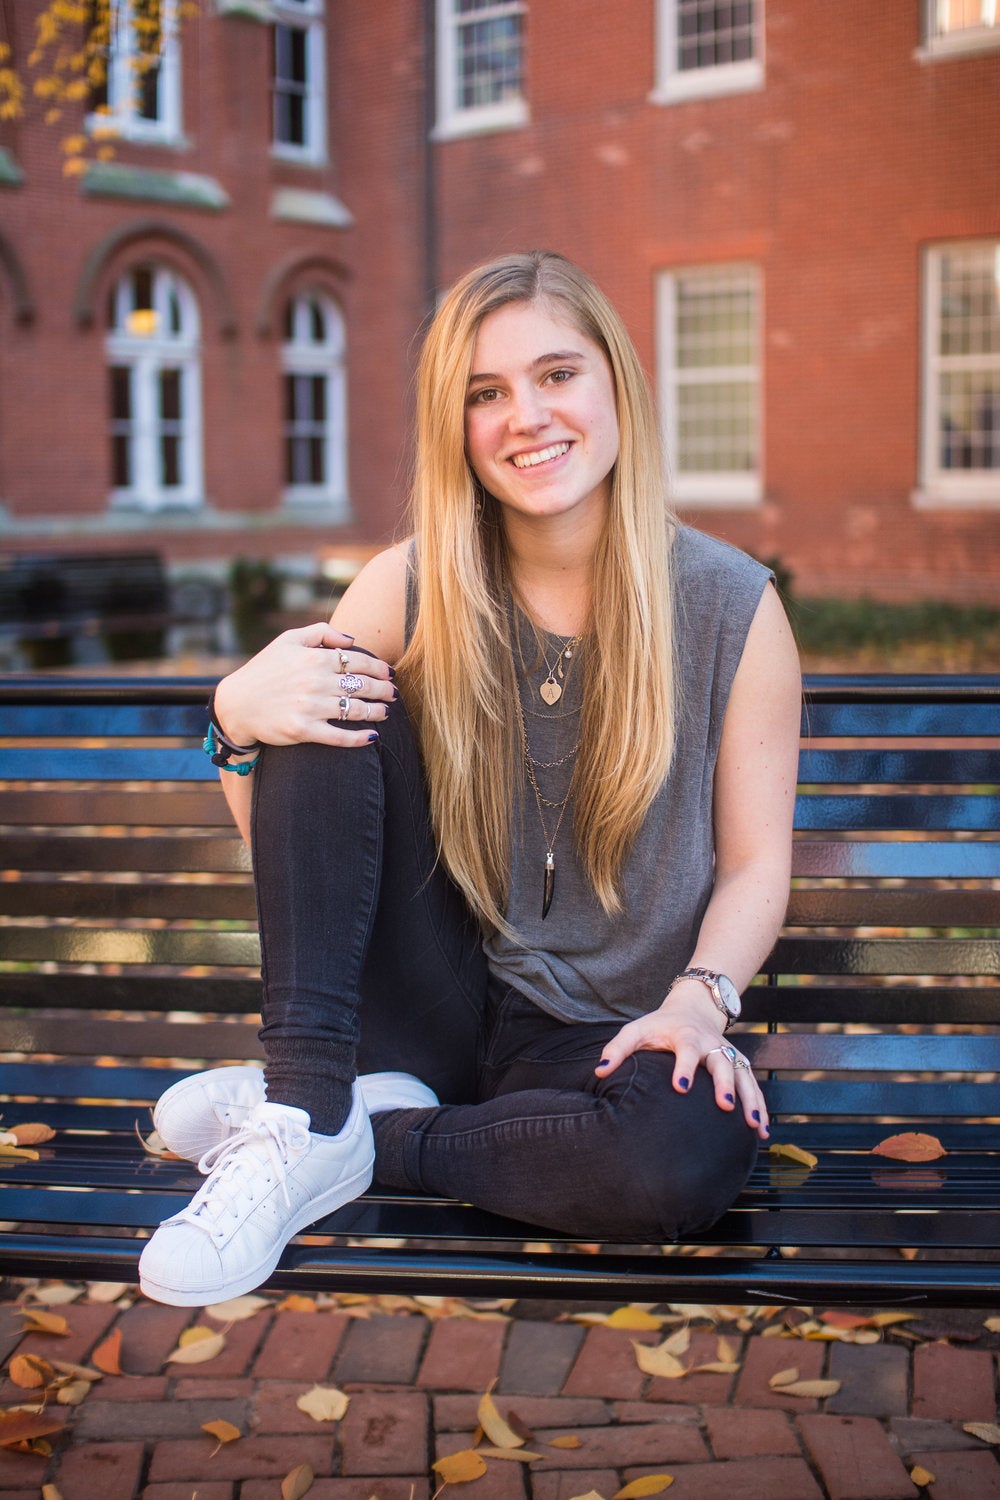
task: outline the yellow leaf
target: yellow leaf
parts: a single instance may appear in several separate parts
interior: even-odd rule
[[[691,1332],[689,1327],[684,1326],[668,1337],[659,1347],[667,1353],[677,1356],[687,1353],[690,1347]]]
[[[785,1384],[778,1388],[782,1393],[804,1398],[816,1398],[821,1399],[837,1393],[841,1387],[841,1382],[837,1380],[812,1379],[814,1380],[799,1380]]]
[[[206,1326],[200,1324],[184,1329],[178,1338],[178,1347],[186,1347],[215,1338],[219,1336]]]
[[[632,1340],[638,1366],[644,1373],[670,1379],[678,1379],[686,1375],[689,1367],[683,1366],[677,1358],[663,1345],[651,1347]]]
[[[707,1363],[698,1365],[693,1367],[693,1373],[710,1373],[729,1374],[738,1372],[741,1367],[738,1361],[712,1361]]]
[[[576,1435],[571,1434],[558,1437],[549,1441],[548,1446],[563,1449],[576,1449],[582,1446],[581,1441]]]
[[[598,1492],[593,1489],[580,1496],[571,1497],[571,1500],[604,1500],[604,1497]]]
[[[56,1133],[52,1128],[42,1122],[29,1122],[11,1126],[9,1134],[13,1135],[18,1145],[24,1146],[41,1144],[53,1139]]]
[[[239,1429],[230,1422],[223,1420],[216,1420],[202,1425],[202,1430],[216,1438],[220,1444],[228,1443],[239,1439],[242,1435]]]
[[[93,1351],[92,1360],[95,1367],[105,1374],[118,1375],[122,1374],[120,1362],[122,1335],[120,1328],[115,1328],[109,1336]]]
[[[605,1326],[636,1331],[661,1329],[664,1319],[634,1305],[627,1305],[615,1309],[605,1320]]]
[[[615,1493],[612,1500],[633,1500],[633,1497],[640,1497],[659,1493],[667,1489],[674,1481],[674,1477],[666,1474],[646,1475],[627,1484]]]
[[[225,1302],[205,1307],[204,1311],[208,1316],[217,1321],[228,1323],[244,1320],[254,1316],[258,1311],[270,1305],[267,1298],[251,1294],[229,1300]]]
[[[989,1444],[994,1445],[1000,1444],[1000,1427],[993,1423],[971,1422],[963,1424],[963,1430]]]
[[[52,1366],[46,1361],[35,1355],[14,1355],[9,1364],[9,1374],[12,1381],[22,1389],[39,1389],[49,1384],[55,1373]]]
[[[57,1372],[74,1380],[79,1380],[91,1383],[97,1382],[103,1378],[102,1372],[90,1367],[53,1359],[51,1363]]]
[[[84,175],[88,169],[88,165],[85,159],[81,157],[70,157],[63,164],[62,171],[64,176],[69,177]]]
[[[322,1387],[317,1384],[298,1398],[296,1402],[296,1407],[317,1421],[341,1421],[348,1408],[350,1398],[342,1391],[334,1387]]]
[[[52,1285],[33,1289],[30,1294],[32,1301],[40,1303],[47,1307],[67,1305],[76,1301],[83,1295],[83,1287],[67,1283],[56,1283]]]
[[[278,1304],[278,1310],[311,1313],[318,1311],[315,1298],[299,1294],[290,1294]]]
[[[871,1150],[873,1154],[909,1162],[922,1162],[936,1159],[948,1154],[939,1139],[933,1135],[917,1132],[904,1132],[886,1138]]]
[[[770,1144],[768,1148],[768,1155],[776,1159],[791,1161],[811,1168],[817,1165],[818,1158],[813,1154],[792,1144],[784,1144],[775,1142]]]
[[[41,1494],[41,1500],[62,1500],[61,1494],[54,1484],[46,1484],[42,1485]]]
[[[487,1466],[480,1454],[470,1449],[466,1449],[433,1462],[432,1468],[444,1484],[453,1483],[464,1483],[481,1477],[487,1470]]]
[[[314,1474],[309,1464],[301,1464],[287,1474],[281,1484],[281,1500],[302,1500],[314,1482]]]
[[[84,1380],[73,1380],[60,1387],[56,1395],[57,1404],[75,1406],[81,1404],[90,1392],[92,1387],[92,1383]]]
[[[716,1356],[717,1361],[724,1363],[732,1363],[738,1359],[738,1350],[725,1336],[720,1336],[717,1341]]]
[[[502,1448],[514,1448],[523,1446],[525,1439],[518,1435],[507,1423],[496,1406],[489,1391],[482,1395],[477,1408],[477,1418],[484,1433],[495,1446]]]
[[[39,1152],[29,1148],[23,1148],[9,1144],[0,1144],[0,1161],[11,1160],[24,1160],[37,1161],[41,1158]]]
[[[136,1124],[135,1133],[145,1153],[165,1160],[182,1160],[168,1148],[156,1131],[151,1132],[149,1136],[143,1137]]]
[[[1000,1332],[1000,1317],[991,1317],[984,1320],[984,1326],[988,1331],[995,1332]]]
[[[22,1308],[22,1314],[26,1320],[25,1327],[25,1332],[35,1332],[46,1333],[59,1336],[69,1336],[69,1325],[66,1319],[60,1315],[47,1312],[36,1307]]]
[[[771,1376],[769,1380],[769,1387],[773,1389],[780,1389],[798,1380],[799,1376],[799,1370],[795,1367],[791,1367],[780,1371]]]
[[[203,1335],[195,1339],[185,1336],[194,1334],[197,1330],[189,1329],[182,1334],[177,1348],[168,1356],[166,1362],[195,1365],[210,1361],[216,1357],[225,1347],[225,1336],[220,1333],[213,1333],[208,1329],[203,1330]]]
[[[918,1464],[909,1473],[909,1477],[914,1484],[919,1487],[925,1487],[935,1482],[936,1476]]]
[[[131,1289],[127,1283],[99,1282],[88,1283],[87,1294],[89,1301],[104,1304],[114,1302],[127,1293]]]
[[[874,1314],[871,1320],[877,1327],[884,1327],[912,1320],[917,1317],[917,1313],[905,1311],[885,1311]]]

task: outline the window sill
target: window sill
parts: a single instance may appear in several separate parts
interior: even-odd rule
[[[708,475],[696,478],[688,476],[673,479],[669,486],[669,500],[676,506],[686,508],[722,509],[730,508],[739,509],[757,507],[763,498],[761,482],[756,476]]]
[[[530,116],[527,104],[524,100],[517,99],[502,105],[457,112],[441,119],[431,131],[430,138],[434,141],[445,141],[524,128],[529,122]]]
[[[648,103],[660,106],[673,105],[699,99],[722,97],[739,93],[757,91],[763,88],[765,79],[763,63],[755,60],[746,62],[706,68],[674,71],[663,78],[648,96]]]
[[[1000,27],[986,31],[962,33],[928,40],[914,52],[914,59],[920,63],[930,63],[950,60],[967,59],[1000,50]]]
[[[985,474],[980,478],[968,479],[961,483],[945,480],[937,480],[911,492],[910,501],[914,509],[921,510],[988,509],[1000,509],[1000,470],[994,475]]]
[[[218,212],[230,208],[230,198],[220,184],[213,179],[199,174],[163,171],[115,162],[90,162],[80,180],[82,193],[88,196],[101,196],[171,204]]]
[[[274,141],[271,146],[271,157],[277,163],[300,166],[317,170],[326,169],[329,165],[329,159],[327,155],[310,147],[299,146]]]

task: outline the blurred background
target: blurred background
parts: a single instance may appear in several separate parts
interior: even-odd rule
[[[0,0],[0,670],[85,669],[138,660],[192,672],[248,654],[282,626],[322,617],[370,551],[405,533],[414,363],[427,317],[448,282],[473,263],[508,250],[548,246],[583,264],[623,312],[655,390],[665,439],[670,495],[683,518],[775,565],[811,669],[1000,670],[1000,7],[987,0],[448,0]]]

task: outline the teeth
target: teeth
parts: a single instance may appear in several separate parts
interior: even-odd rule
[[[569,450],[569,442],[562,442],[532,453],[515,455],[512,460],[513,464],[519,468],[532,467],[562,455]]]

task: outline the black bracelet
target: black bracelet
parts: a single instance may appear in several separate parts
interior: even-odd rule
[[[213,689],[208,700],[208,709],[211,734],[215,742],[214,753],[210,753],[214,764],[221,766],[225,765],[233,755],[240,756],[248,755],[261,748],[261,742],[257,739],[247,746],[240,746],[227,737],[219,725],[215,707],[215,689]]]

